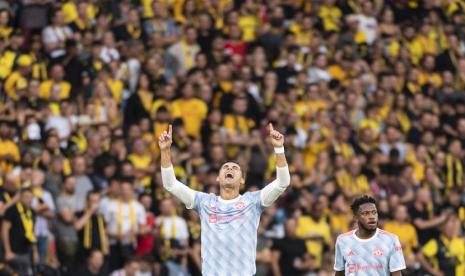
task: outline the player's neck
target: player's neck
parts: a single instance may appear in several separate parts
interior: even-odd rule
[[[237,198],[239,195],[239,191],[235,189],[227,188],[224,188],[220,189],[220,197],[225,200],[229,200]]]
[[[374,231],[368,231],[364,229],[361,227],[360,227],[356,230],[355,234],[358,238],[363,239],[369,239],[375,235],[376,234],[376,230]]]

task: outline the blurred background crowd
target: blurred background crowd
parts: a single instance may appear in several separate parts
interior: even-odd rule
[[[200,226],[197,214],[183,206],[162,189],[157,136],[173,123],[173,156],[177,178],[196,190],[217,193],[216,175],[223,162],[235,159],[242,167],[246,182],[243,191],[260,189],[274,178],[275,162],[265,126],[270,122],[286,136],[285,147],[292,178],[290,187],[277,203],[263,212],[258,233],[257,275],[327,275],[332,269],[335,237],[354,227],[349,205],[357,195],[370,194],[378,199],[380,227],[399,235],[410,275],[465,275],[465,199],[464,192],[465,114],[465,1],[461,0],[33,0],[0,0],[0,157],[1,270],[7,273],[54,275],[200,275]]]

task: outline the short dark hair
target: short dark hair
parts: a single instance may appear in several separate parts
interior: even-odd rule
[[[33,191],[31,187],[23,187],[20,189],[20,193],[21,195],[25,193],[33,193]]]
[[[93,195],[95,194],[101,196],[100,192],[98,190],[94,189],[93,189],[89,191],[88,192],[86,195],[86,200],[88,201],[92,194]]]
[[[120,180],[120,184],[121,186],[125,184],[127,184],[134,188],[133,181],[134,183],[134,178],[132,177],[122,177]]]
[[[125,262],[124,266],[127,266],[133,263],[139,263],[141,259],[139,258],[141,257],[131,257]]]
[[[67,175],[66,174],[63,178],[62,183],[65,183],[69,180],[67,179],[74,178],[75,178],[75,175],[71,174]]]
[[[143,193],[141,194],[140,194],[138,198],[139,200],[139,202],[142,198],[146,197],[148,197],[152,198],[151,194],[147,193]]]
[[[376,200],[372,197],[367,195],[363,195],[355,199],[351,205],[351,208],[354,215],[357,214],[358,211],[361,205],[368,203],[371,203],[376,205]]]

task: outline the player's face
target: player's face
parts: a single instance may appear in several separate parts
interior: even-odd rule
[[[222,187],[223,186],[232,187],[240,184],[242,180],[242,173],[241,169],[239,165],[233,162],[228,162],[223,165],[220,170],[218,178],[218,181]]]
[[[359,226],[360,227],[367,231],[375,231],[378,225],[378,215],[376,205],[372,203],[365,203],[360,206],[357,214],[357,218]]]

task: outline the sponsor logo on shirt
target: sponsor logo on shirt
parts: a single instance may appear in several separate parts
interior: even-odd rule
[[[383,265],[364,265],[351,263],[347,265],[347,270],[349,274],[349,275],[353,275],[359,271],[376,270],[380,270],[384,269]]]
[[[216,223],[217,221],[217,215],[212,213],[209,213],[208,215],[209,217],[208,222],[211,223]]]
[[[247,216],[243,215],[218,215],[214,213],[208,213],[208,218],[209,216],[208,222],[210,223],[214,223],[229,222],[239,220],[246,220]]]

